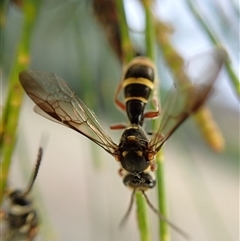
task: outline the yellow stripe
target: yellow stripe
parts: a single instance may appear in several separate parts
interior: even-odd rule
[[[123,81],[122,87],[124,88],[129,85],[132,84],[141,84],[146,86],[151,89],[155,88],[154,87],[154,83],[151,81],[145,78],[139,77],[137,78],[128,78]]]
[[[143,152],[141,151],[135,151],[136,154],[141,157],[143,156]],[[122,154],[123,158],[124,157],[131,151],[123,151]],[[137,138],[132,139],[134,140]]]
[[[134,141],[138,138],[137,137],[133,135],[131,136],[127,136],[127,140],[130,141]]]
[[[147,103],[148,101],[148,100],[144,98],[139,96],[140,97],[129,97],[125,98],[125,102],[132,100],[138,100],[144,103]]]

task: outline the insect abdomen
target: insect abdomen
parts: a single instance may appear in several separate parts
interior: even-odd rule
[[[150,95],[151,91],[154,87],[154,69],[151,67],[146,65],[140,64],[134,64],[127,70],[125,75],[124,78],[123,84],[125,99],[127,114],[131,124],[138,124],[142,125],[143,119],[143,114],[144,108],[147,102]]]

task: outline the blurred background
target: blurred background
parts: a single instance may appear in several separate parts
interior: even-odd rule
[[[50,137],[44,150],[43,162],[32,195],[36,202],[41,222],[41,230],[37,240],[60,240],[139,240],[139,235],[134,208],[128,221],[123,229],[119,229],[119,224],[129,205],[131,193],[123,184],[118,172],[119,166],[113,158],[87,139],[71,130],[48,120],[33,112],[34,103],[26,96],[23,103],[18,126],[18,136],[9,177],[9,185],[24,188],[28,181],[34,165],[43,132]],[[207,145],[192,118],[182,125],[164,146],[165,172],[169,219],[190,235],[191,240],[198,241],[234,241],[238,240],[239,226],[239,100],[225,70],[222,70],[215,87],[215,91],[208,104],[225,140],[225,149],[221,152],[215,152]],[[55,73],[65,79],[82,100],[95,112],[111,137],[118,142],[122,131],[111,131],[108,126],[113,123],[126,122],[126,116],[114,106],[113,94],[121,78],[121,64],[109,44],[102,26],[93,12],[93,1],[72,1],[52,0],[41,3],[31,43],[31,62],[30,69]],[[184,59],[188,59],[197,53],[207,50],[213,46],[194,16],[194,12],[189,8],[188,1],[183,0],[165,1],[157,0],[154,6],[154,14],[171,28],[171,43]],[[201,1],[191,1],[200,11],[213,31],[227,50],[234,70],[239,79],[239,3],[234,0],[203,0]],[[6,13],[7,21],[3,30],[1,66],[2,96],[2,106],[7,93],[8,78],[21,34],[23,15],[19,1],[10,1]],[[143,49],[144,11],[138,0],[125,1],[125,7],[132,40],[139,49]],[[162,61],[157,62],[161,83],[161,92],[165,92],[172,84],[168,66]],[[157,217],[149,210],[153,240],[158,240]],[[151,201],[157,206],[155,189],[147,193]],[[177,233],[171,230],[172,240],[177,241],[185,240]]]

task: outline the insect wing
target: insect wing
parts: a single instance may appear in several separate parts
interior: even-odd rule
[[[159,151],[164,143],[174,132],[188,117],[199,109],[205,102],[209,96],[213,89],[213,85],[223,64],[227,57],[226,51],[220,48],[213,51],[205,53],[200,54],[196,56],[186,65],[183,71],[179,71],[178,80],[173,89],[167,95],[162,114],[161,122],[159,127],[157,131],[153,136],[149,143],[149,149],[155,153]]]
[[[108,152],[113,155],[116,153],[118,147],[107,134],[100,124],[95,115],[69,87],[65,81],[53,73],[49,73],[27,70],[20,73],[19,78],[24,89],[29,96],[37,105],[34,109],[37,113],[51,120],[64,125],[82,134],[103,148]]]

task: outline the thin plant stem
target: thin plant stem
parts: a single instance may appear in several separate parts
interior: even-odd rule
[[[152,1],[146,0],[142,0],[143,5],[145,10],[145,19],[146,23],[145,34],[146,54],[149,58],[155,62],[155,30],[153,18],[151,9]]]
[[[190,11],[198,22],[199,24],[205,32],[208,37],[212,43],[216,46],[222,46],[222,44],[220,40],[218,38],[213,29],[212,30],[209,24],[205,19],[201,13],[199,7],[198,9],[196,1],[188,0],[186,1],[188,8],[189,6]],[[231,64],[230,60],[229,60],[225,62],[226,69],[230,80],[238,97],[240,97],[240,82],[238,77],[234,71]]]
[[[137,217],[139,232],[140,233],[141,241],[151,241],[152,239],[152,238],[149,219],[147,206],[146,201],[142,193],[137,191],[135,195],[136,199],[137,211]]]
[[[146,202],[142,194],[142,193],[137,191],[135,195],[136,196],[137,212],[137,216],[138,224],[141,240],[142,241],[150,241],[152,240],[150,226],[149,222],[147,209]]]
[[[166,197],[166,193],[164,177],[164,165],[163,152],[161,151],[157,154],[156,158],[157,164],[156,178],[157,182],[158,202],[158,208],[160,213],[166,218],[167,218],[167,210]],[[159,223],[159,232],[160,240],[163,241],[167,241],[171,240],[169,231],[169,227],[167,223],[162,220],[160,220]]]
[[[3,33],[6,23],[7,14],[8,4],[8,0],[1,0],[0,3],[0,62],[2,65],[3,57],[2,59],[3,55],[2,57],[3,50],[2,52],[3,48]]]
[[[122,50],[123,56],[123,62],[124,64],[129,62],[134,56],[134,52],[131,41],[129,35],[129,31],[127,23],[126,18],[123,2],[123,0],[116,0],[118,12],[119,14],[119,18],[121,37]],[[137,191],[135,195],[136,199],[137,209],[137,218],[139,230],[140,237],[141,241],[150,241],[152,240],[151,235],[150,228],[147,211],[146,202],[145,198],[143,197],[142,193],[141,193]]]
[[[155,32],[154,21],[151,9],[153,1],[149,0],[142,0],[142,3],[144,7],[145,13],[145,36],[146,56],[148,57],[154,62],[156,61],[155,57]],[[142,237],[149,238],[145,240],[149,240],[151,236],[150,235],[150,222],[149,224],[148,219],[147,214],[145,214],[145,230],[149,232],[148,236],[143,234],[142,233]],[[142,194],[140,195],[139,193],[139,198],[137,195],[137,198],[142,199],[141,201],[137,202],[138,206],[140,203],[145,206],[141,207],[146,213],[146,201]],[[152,96],[153,98],[157,97],[158,99],[158,82],[155,86],[154,93]],[[157,131],[154,129],[157,125],[155,120],[152,121],[153,126],[153,131]],[[161,215],[162,213],[165,217],[166,215],[166,210],[160,210],[159,208]],[[141,226],[142,224],[141,219],[139,219],[139,226],[140,230],[144,227]],[[157,180],[157,182],[161,182],[163,183],[161,179],[164,176],[160,176]],[[165,225],[167,224],[161,221],[163,220],[160,220],[160,227],[159,227],[161,230],[161,224]],[[165,203],[164,199],[160,200],[159,198],[159,203]],[[156,162],[159,163],[161,162],[157,156],[156,158]],[[161,195],[162,198],[166,195]],[[159,190],[163,192],[164,189]],[[160,233],[160,235],[162,241],[162,237]]]
[[[3,158],[0,165],[0,181],[1,185],[0,196],[0,204],[2,201],[4,192],[6,185],[13,152],[15,147],[16,139],[16,134],[17,128],[21,105],[23,97],[23,91],[21,87],[18,79],[18,75],[22,70],[26,69],[29,64],[30,60],[30,53],[31,39],[33,31],[37,17],[40,4],[42,0],[25,0],[23,3],[23,8],[22,8],[24,15],[22,34],[16,53],[12,68],[9,77],[9,82],[8,93],[3,114],[2,123],[1,122],[2,131],[1,154]]]
[[[146,41],[146,48],[147,56],[155,62],[155,43],[156,39],[155,34],[155,29],[154,20],[151,9],[152,5],[152,1],[150,0],[142,0],[145,10],[146,23],[146,27],[145,31],[146,33],[145,37]],[[167,218],[167,207],[166,194],[164,176],[164,165],[163,152],[161,149],[160,151],[156,156],[157,169],[156,174],[157,185],[158,201],[158,207],[159,211],[163,216]],[[169,241],[170,237],[169,228],[167,223],[160,219],[159,222],[159,239],[162,241]],[[159,124],[159,120],[152,120],[153,132],[156,132]],[[154,94],[153,98],[157,98],[160,102],[160,98],[158,90],[158,86],[159,82],[155,87]]]
[[[116,0],[116,4],[119,16],[120,34],[122,51],[123,55],[123,60],[122,60],[124,64],[128,63],[134,56],[133,46],[132,45],[129,35],[129,31],[125,13],[124,5],[123,0]]]

